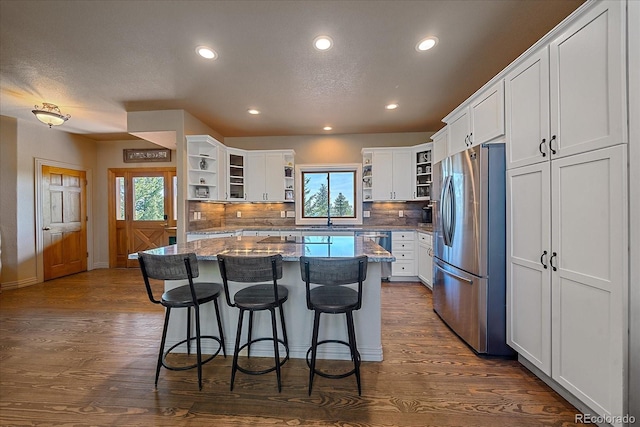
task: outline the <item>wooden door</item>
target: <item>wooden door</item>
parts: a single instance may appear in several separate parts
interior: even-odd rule
[[[109,237],[110,267],[138,267],[137,261],[128,259],[129,254],[145,250],[170,245],[170,236],[175,236],[176,215],[175,202],[176,183],[175,176],[175,168],[148,168],[144,169],[110,169],[109,174]]]
[[[87,270],[87,237],[86,226],[87,222],[86,205],[86,175],[84,171],[74,170],[44,165],[42,169],[43,209],[43,245],[44,281],[80,272]]]
[[[547,375],[551,375],[551,269],[549,265],[551,254],[551,227],[550,162],[545,162],[513,169],[507,171],[507,198],[506,202],[507,226],[507,343],[521,355]]]

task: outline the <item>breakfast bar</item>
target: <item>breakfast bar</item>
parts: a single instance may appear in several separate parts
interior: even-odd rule
[[[395,261],[395,256],[372,241],[358,236],[286,236],[260,237],[239,236],[227,238],[205,239],[153,249],[145,252],[162,255],[194,252],[198,258],[199,277],[196,281],[222,282],[217,261],[217,254],[249,256],[260,256],[281,254],[283,258],[283,276],[279,283],[289,289],[289,300],[283,305],[291,358],[304,358],[310,345],[314,313],[306,308],[305,283],[301,279],[299,260],[301,256],[338,258],[367,255],[369,263],[366,281],[364,282],[362,308],[354,313],[355,327],[359,351],[363,361],[382,361],[383,357],[381,338],[381,263]],[[220,306],[227,354],[232,354],[238,315],[238,310],[229,308],[222,300]],[[327,335],[334,339],[347,340],[347,331],[344,320],[331,316],[323,316],[320,328],[320,339]],[[184,339],[186,324],[186,310],[179,310],[171,317],[167,339],[167,347]],[[218,335],[214,307],[210,303],[201,307],[202,335]],[[350,360],[349,350],[343,346],[327,344],[318,353],[318,358]],[[270,335],[271,324],[267,313],[256,313],[254,324],[254,336]],[[250,349],[252,356],[273,356],[273,346],[269,343],[258,343]],[[182,281],[165,281],[165,291],[186,283]],[[240,289],[240,285],[231,284],[231,296]],[[203,341],[203,352],[215,352],[216,348],[207,348]]]

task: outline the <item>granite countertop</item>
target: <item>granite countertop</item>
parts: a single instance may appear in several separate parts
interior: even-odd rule
[[[419,225],[399,226],[334,226],[330,227],[314,226],[233,226],[209,228],[200,230],[189,231],[185,234],[208,234],[233,233],[245,231],[335,231],[353,231],[357,232],[380,231],[401,231],[408,230],[421,232],[432,233],[433,229],[432,224],[417,224]]]
[[[370,240],[361,237],[343,236],[309,236],[304,238],[292,239],[284,236],[275,238],[262,236],[239,236],[215,239],[204,239],[191,242],[144,251],[148,253],[164,255],[194,252],[199,260],[216,260],[218,254],[226,254],[251,256],[281,254],[284,261],[299,261],[300,256],[329,257],[347,257],[367,255],[370,262],[391,262],[397,260],[392,254]],[[138,254],[130,254],[129,259],[136,259]]]

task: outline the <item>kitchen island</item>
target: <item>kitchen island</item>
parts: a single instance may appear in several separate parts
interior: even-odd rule
[[[313,312],[306,308],[305,284],[301,279],[299,260],[300,256],[325,257],[348,257],[366,255],[369,259],[367,278],[363,285],[362,308],[354,313],[354,318],[359,352],[363,361],[381,361],[383,357],[381,339],[381,307],[380,303],[381,283],[381,262],[395,261],[392,254],[370,240],[352,236],[324,236],[288,237],[284,236],[264,237],[237,236],[217,239],[206,239],[154,249],[145,252],[156,254],[175,254],[193,252],[197,255],[200,275],[197,281],[212,281],[222,283],[217,261],[217,254],[225,254],[245,256],[259,256],[281,254],[283,258],[283,278],[278,282],[289,289],[289,300],[283,305],[291,358],[304,358],[310,345],[313,320]],[[232,354],[239,310],[229,307],[223,295],[219,302],[224,330],[227,354]],[[319,339],[347,340],[345,316],[322,316]],[[176,310],[171,317],[167,339],[167,348],[184,338],[186,326],[186,310]],[[206,304],[201,307],[201,326],[203,335],[218,335],[213,304]],[[349,360],[351,355],[345,346],[328,344],[318,351],[318,358]],[[271,336],[271,323],[267,312],[255,314],[253,337]],[[252,346],[252,356],[273,356],[273,349],[271,343],[263,342]],[[184,284],[186,281],[165,281],[165,290]],[[208,343],[203,342],[203,352],[214,352],[217,347],[207,347]],[[241,287],[231,282],[230,290],[231,296]]]

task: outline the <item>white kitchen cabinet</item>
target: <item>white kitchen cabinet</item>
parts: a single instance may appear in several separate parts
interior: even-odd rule
[[[292,150],[282,151],[273,151],[247,151],[246,156],[246,174],[247,180],[246,185],[247,201],[266,201],[277,202],[293,199],[293,165],[292,161],[287,161],[287,157],[292,160],[294,154]],[[290,198],[286,197],[286,189],[290,190]],[[287,176],[287,168],[290,168],[289,175]]]
[[[500,80],[492,86],[486,89],[472,99],[470,103],[471,123],[471,130],[468,142],[469,147],[474,146],[491,141],[503,136],[505,132],[504,105],[504,81]]]
[[[385,148],[377,149],[363,149],[363,159],[371,157],[371,201],[410,200],[413,198],[413,182],[412,149]],[[365,189],[365,201],[367,193]]]
[[[432,236],[431,234],[423,232],[417,232],[416,235],[418,256],[417,257],[417,267],[418,277],[428,288],[432,289],[433,265]]]
[[[399,277],[416,276],[415,265],[415,232],[411,231],[394,232],[392,234],[392,254],[396,257],[396,261],[392,263],[392,276]]]
[[[521,355],[598,413],[615,414],[622,410],[624,346],[626,323],[624,306],[626,291],[627,275],[626,191],[626,148],[620,145],[514,169],[508,170],[507,213],[508,217],[507,342]]]
[[[432,175],[432,143],[426,143],[413,147],[413,157],[414,161],[413,166],[415,169],[413,180],[414,189],[413,194],[413,200],[430,200],[431,195]]]
[[[224,179],[225,173],[225,151],[223,146],[216,140],[209,136],[187,136],[187,198],[190,200],[220,200],[224,199],[224,193],[225,183]]]
[[[469,142],[471,130],[471,124],[469,108],[466,106],[451,116],[445,118],[448,130],[448,154],[449,156],[466,150],[469,146]]]
[[[524,61],[506,76],[506,112],[509,141],[507,147],[507,168],[512,168],[627,142],[626,127],[625,47],[624,2],[616,1],[594,3],[592,8],[573,22],[552,42]]]
[[[448,156],[448,127],[446,126],[431,136],[433,142],[432,155],[432,164],[434,165],[444,159]]]
[[[244,201],[247,199],[246,186],[246,170],[245,166],[246,160],[246,152],[242,150],[227,148],[227,193],[225,199],[231,201]]]

